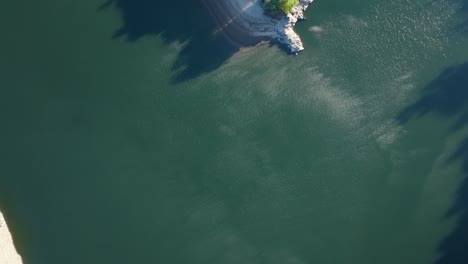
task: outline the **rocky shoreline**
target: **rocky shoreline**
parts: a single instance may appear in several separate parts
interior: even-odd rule
[[[299,5],[294,8],[290,13],[279,17],[273,17],[266,15],[264,10],[260,3],[260,0],[204,0],[205,4],[217,23],[218,27],[215,33],[222,33],[232,42],[240,46],[251,46],[270,41],[275,40],[284,45],[292,53],[296,53],[304,49],[303,44],[299,36],[294,32],[293,28],[298,21],[304,19],[304,13],[307,8],[314,0],[300,0]]]
[[[17,252],[13,243],[13,240],[10,232],[8,228],[5,220],[1,212],[0,213],[0,263],[11,264],[22,264],[22,259],[21,257]]]

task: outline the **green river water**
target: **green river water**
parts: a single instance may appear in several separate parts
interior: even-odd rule
[[[293,57],[274,45],[237,50],[213,33],[215,28],[200,1],[115,0],[106,3],[98,0],[55,0],[33,1],[18,0],[0,2],[0,119],[0,206],[12,231],[16,247],[26,264],[108,264],[147,263],[286,264],[325,263],[391,264],[468,263],[468,184],[464,177],[468,172],[468,13],[468,2],[460,0],[348,0],[316,0],[307,12],[308,19],[296,26],[307,50]]]

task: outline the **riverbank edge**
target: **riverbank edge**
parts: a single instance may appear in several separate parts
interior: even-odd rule
[[[22,257],[18,253],[13,242],[12,235],[8,227],[3,215],[0,210],[0,263],[15,264],[23,264]]]

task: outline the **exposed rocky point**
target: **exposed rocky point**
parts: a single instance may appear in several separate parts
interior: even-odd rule
[[[296,53],[304,49],[303,44],[299,36],[293,29],[297,21],[304,19],[304,13],[307,8],[314,0],[301,0],[298,6],[294,7],[290,13],[276,17],[267,15],[259,0],[205,0],[206,5],[216,20],[219,27],[215,32],[225,34],[229,40],[241,46],[251,46],[268,41],[275,40],[284,45],[292,53]]]

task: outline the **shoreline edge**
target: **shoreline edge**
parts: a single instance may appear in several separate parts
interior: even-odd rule
[[[5,220],[1,212],[0,213],[0,263],[5,264],[21,264],[23,263],[22,258],[17,252],[14,244],[12,236]]]
[[[300,0],[298,5],[292,9],[290,13],[275,17],[267,15],[259,0],[202,0],[217,24],[217,28],[215,34],[221,33],[231,42],[238,46],[253,46],[272,41],[276,41],[285,46],[291,53],[296,54],[305,49],[299,36],[293,29],[297,22],[305,19],[304,13],[313,0]]]

